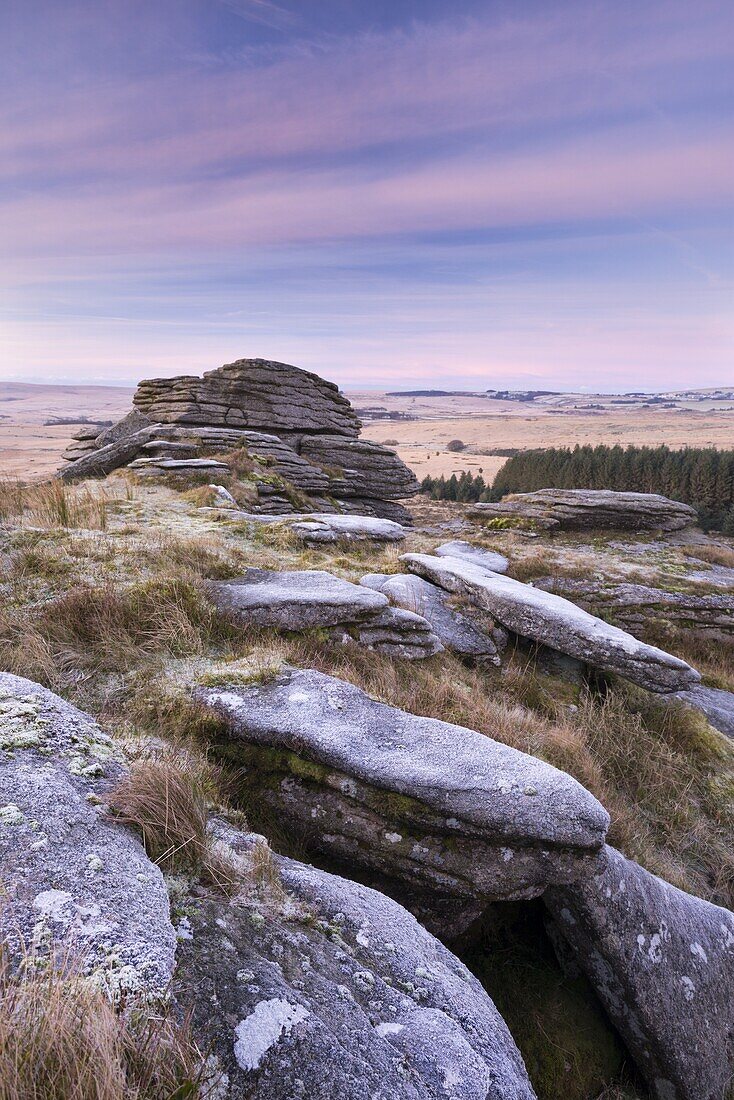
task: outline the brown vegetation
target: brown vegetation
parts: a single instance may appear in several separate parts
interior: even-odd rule
[[[82,966],[67,957],[59,967],[50,967],[28,955],[20,969],[12,969],[6,959],[0,957],[0,1100],[187,1100],[212,1095],[205,1081],[204,1061],[191,1036],[187,1021],[177,1021],[169,1009],[128,1006],[119,1011],[81,974]]]

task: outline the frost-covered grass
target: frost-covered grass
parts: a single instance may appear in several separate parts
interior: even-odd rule
[[[173,490],[145,486],[114,516],[106,532],[7,530],[4,541],[8,568],[0,624],[0,665],[58,690],[128,734],[137,729],[164,737],[198,736],[204,744],[212,720],[196,712],[187,695],[192,680],[219,683],[268,678],[285,662],[301,667],[314,667],[351,681],[390,704],[482,731],[498,740],[545,759],[575,776],[601,800],[612,815],[611,841],[651,870],[694,893],[726,903],[732,900],[731,808],[734,791],[734,754],[731,745],[688,710],[668,706],[620,682],[605,696],[584,692],[554,677],[542,675],[527,655],[515,654],[502,670],[470,668],[447,653],[422,662],[402,662],[330,641],[322,632],[290,638],[228,626],[213,613],[205,592],[206,580],[237,576],[250,565],[273,569],[324,568],[355,581],[366,572],[395,572],[401,550],[428,550],[442,540],[440,534],[412,533],[404,547],[381,548],[363,544],[308,549],[265,537],[255,529],[215,521]],[[534,561],[548,551],[506,534],[500,548],[517,562],[530,553]],[[728,658],[722,647],[714,647],[703,664],[706,672],[717,659],[725,666]]]

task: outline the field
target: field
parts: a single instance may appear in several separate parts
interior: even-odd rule
[[[517,448],[603,443],[729,447],[734,439],[734,408],[731,400],[677,400],[669,407],[638,401],[628,405],[617,404],[622,399],[597,395],[552,395],[534,400],[492,400],[476,396],[414,397],[347,391],[347,395],[357,408],[411,419],[373,419],[363,410],[364,436],[393,446],[418,477],[457,474],[466,469],[492,479],[505,460],[503,456],[487,452]],[[116,420],[131,407],[132,388],[83,386],[38,386],[0,382],[0,477],[44,478],[53,472],[78,425],[44,423],[53,418]],[[468,449],[457,454],[447,450],[448,442],[460,438]]]

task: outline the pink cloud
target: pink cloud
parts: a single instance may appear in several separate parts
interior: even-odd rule
[[[654,142],[644,132],[581,140],[549,150],[492,156],[447,158],[377,176],[355,171],[268,171],[239,180],[210,181],[205,185],[185,183],[154,187],[119,187],[102,193],[96,188],[17,198],[0,210],[0,229],[8,253],[30,254],[174,251],[194,249],[201,252],[349,237],[363,238],[388,234],[526,225],[570,219],[627,218],[729,202],[734,186],[734,146],[727,132],[714,132],[702,137]]]

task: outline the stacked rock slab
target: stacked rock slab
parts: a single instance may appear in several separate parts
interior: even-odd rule
[[[120,466],[131,464],[141,476],[181,475],[195,470],[185,463],[242,447],[252,456],[264,459],[290,487],[314,497],[316,511],[347,511],[378,515],[403,522],[410,518],[399,501],[419,491],[415,477],[394,452],[379,444],[358,438],[361,424],[349,402],[333,384],[312,373],[286,364],[259,359],[243,359],[202,375],[141,381],[133,399],[133,412],[95,439],[78,440],[65,456],[72,463],[60,472],[64,479],[105,475]],[[265,511],[295,511],[286,494],[276,492],[265,476],[257,483]],[[171,444],[188,449],[173,455]],[[184,465],[170,466],[174,460]]]
[[[527,522],[546,530],[585,530],[602,529],[675,531],[694,525],[698,522],[697,512],[692,507],[656,494],[579,489],[565,490],[548,488],[529,493],[509,495],[498,503],[481,503],[474,506],[468,513],[478,519],[489,520],[507,519]]]
[[[304,543],[319,545],[352,542],[398,543],[406,538],[406,529],[400,524],[387,519],[371,516],[349,515],[329,513],[293,513],[287,516],[245,512],[237,508],[230,494],[226,505],[201,510],[223,520],[260,526],[285,528]],[[211,486],[219,496],[227,491],[218,486]]]
[[[105,819],[103,807],[106,794],[126,769],[112,742],[89,717],[48,690],[22,678],[0,672],[0,869],[3,887],[0,909],[0,946],[15,963],[30,949],[45,956],[77,949],[83,969],[112,1000],[164,996],[173,972],[175,937],[169,918],[169,899],[160,869],[149,861],[139,840],[124,828]]]
[[[207,1050],[227,1087],[217,1094],[232,1100],[367,1100],[534,1100],[535,1096],[518,1050],[501,1016],[476,978],[399,904],[375,890],[269,852],[263,838],[219,827],[216,846],[219,854],[240,864],[246,889],[231,898],[193,895],[185,901],[191,913],[189,934],[180,943],[178,984],[193,1009],[193,1024],[201,1049]],[[268,860],[271,886],[258,889],[255,868]]]
[[[603,671],[614,673],[649,690],[662,693],[686,690],[700,681],[700,674],[679,658],[640,641],[628,633],[607,623],[560,596],[476,566],[464,559],[407,553],[402,559],[410,570],[448,591],[464,594],[480,608],[489,613],[505,628],[520,636],[542,644]]]
[[[675,592],[640,584],[601,584],[581,579],[546,577],[535,582],[536,587],[573,599],[597,613],[603,612],[624,628],[632,630],[650,628],[658,623],[692,634],[704,635],[716,641],[734,637],[734,590],[727,594],[705,591]]]
[[[445,896],[484,902],[538,897],[551,884],[574,882],[593,861],[603,843],[610,819],[598,801],[573,778],[547,764],[472,730],[412,714],[377,702],[349,683],[311,670],[291,670],[267,684],[196,689],[195,698],[222,720],[222,731],[212,751],[236,764],[254,800],[294,827],[312,847],[398,881]]]
[[[427,620],[418,614],[390,606],[386,596],[319,570],[289,571],[272,571],[251,568],[242,576],[229,581],[210,583],[209,593],[217,609],[232,622],[245,627],[260,627],[289,632],[327,630],[336,640],[346,644],[355,644],[404,659],[422,659],[433,655],[443,648]]]
[[[686,893],[655,877],[610,847],[604,847],[593,875],[571,888],[550,889],[544,900],[649,1084],[654,1100],[725,1100],[734,1075],[734,914]]]
[[[495,664],[499,663],[498,648],[491,634],[483,629],[472,619],[450,606],[450,596],[442,589],[414,575],[398,574],[369,574],[360,579],[360,584],[386,595],[395,606],[420,614],[428,621],[442,645],[460,656]]]

